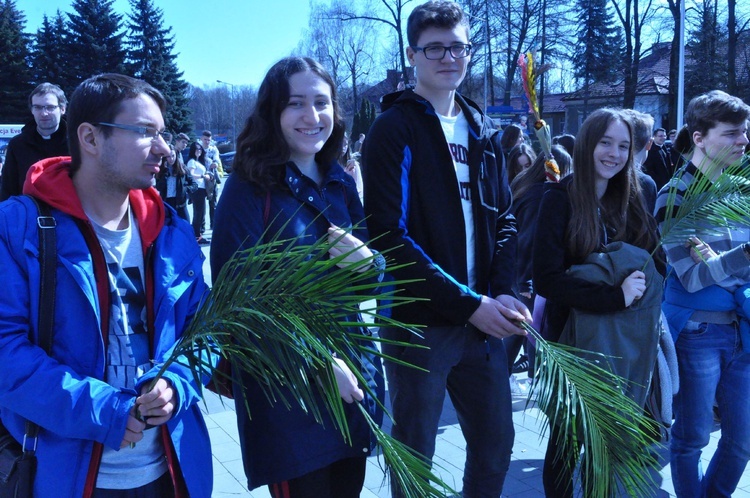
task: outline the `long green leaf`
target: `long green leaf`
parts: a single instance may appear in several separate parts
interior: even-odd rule
[[[654,422],[645,416],[640,406],[624,394],[626,380],[601,367],[594,359],[598,358],[606,366],[606,356],[560,344],[547,342],[530,324],[522,323],[523,328],[536,340],[537,373],[527,403],[534,399],[550,425],[558,428],[557,459],[568,460],[570,448],[583,446],[585,452],[580,461],[582,475],[590,476],[585,482],[584,496],[595,498],[616,496],[620,485],[627,491],[629,496],[648,496],[654,485],[652,474],[648,469],[658,470],[658,462],[648,448]]]
[[[708,234],[715,234],[718,230],[746,226],[750,217],[750,171],[746,157],[739,161],[726,168],[714,179],[707,175],[698,175],[687,187],[681,199],[678,198],[678,189],[686,187],[681,181],[679,173],[671,180],[666,207],[666,216],[660,227],[661,244],[682,243],[699,231]]]

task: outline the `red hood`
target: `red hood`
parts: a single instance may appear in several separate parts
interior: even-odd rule
[[[24,194],[31,195],[46,202],[52,207],[81,220],[88,221],[69,173],[71,158],[66,156],[45,159],[32,165],[27,174],[23,190]],[[164,225],[165,215],[164,205],[157,191],[153,187],[142,190],[131,190],[129,195],[134,214],[138,222],[144,248],[149,247],[154,241]]]

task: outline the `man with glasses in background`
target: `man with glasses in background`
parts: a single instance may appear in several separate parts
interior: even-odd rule
[[[34,164],[23,188],[27,196],[17,196],[0,204],[0,261],[5,289],[0,295],[0,420],[17,441],[23,441],[26,419],[39,425],[34,496],[79,496],[96,498],[210,496],[212,487],[212,460],[208,433],[199,406],[201,391],[184,359],[177,359],[155,383],[157,373],[189,324],[207,290],[202,269],[204,259],[188,223],[177,215],[151,186],[163,158],[169,154],[170,135],[164,131],[165,97],[143,80],[117,74],[102,74],[83,81],[72,95],[68,117],[68,133],[71,157],[49,158]],[[30,195],[51,206],[57,242],[56,303],[50,353],[38,347],[40,264],[37,257],[39,217]]]
[[[382,351],[396,360],[385,363],[394,420],[393,436],[427,458],[432,459],[446,388],[454,404],[467,445],[462,497],[500,497],[509,464],[514,435],[507,362],[502,337],[525,333],[516,321],[532,319],[526,307],[510,295],[514,274],[516,225],[510,210],[511,198],[498,134],[492,122],[477,105],[461,96],[456,90],[465,77],[471,54],[468,20],[457,2],[437,1],[415,7],[407,22],[408,60],[416,68],[416,88],[383,97],[383,112],[374,122],[363,145],[365,208],[372,246],[388,253],[395,263],[394,277],[399,283],[399,295],[422,299],[393,308],[393,317],[405,323],[424,325],[421,338],[399,328],[381,327],[380,334],[384,339],[408,342],[428,348],[403,347],[385,342]],[[403,497],[403,491],[392,485],[393,497]]]
[[[29,104],[34,120],[26,124],[19,135],[12,138],[8,144],[0,189],[0,201],[5,200],[12,196],[21,194],[26,175],[31,165],[45,158],[68,155],[65,120],[61,117],[66,113],[67,99],[61,88],[56,85],[47,82],[39,85],[33,90],[29,97]]]

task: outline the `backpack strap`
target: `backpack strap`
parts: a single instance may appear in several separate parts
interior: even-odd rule
[[[31,196],[29,196],[36,206],[38,211],[37,222],[37,229],[39,240],[40,286],[40,296],[38,312],[38,344],[48,355],[51,351],[53,334],[55,302],[57,257],[56,248],[56,219],[52,216],[50,206],[44,202]],[[36,449],[39,426],[33,422],[26,420],[25,434],[22,446],[26,455],[32,456]],[[34,445],[28,448],[27,442]]]

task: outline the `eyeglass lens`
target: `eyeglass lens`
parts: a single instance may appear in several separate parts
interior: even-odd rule
[[[60,105],[32,105],[31,107],[32,111],[37,112],[45,111],[46,112],[50,113],[56,110],[59,106]]]
[[[439,46],[431,46],[423,48],[426,58],[434,60],[438,60],[443,59],[448,51],[450,51],[452,58],[462,58],[468,56],[471,49],[470,45],[457,44],[449,47]]]

